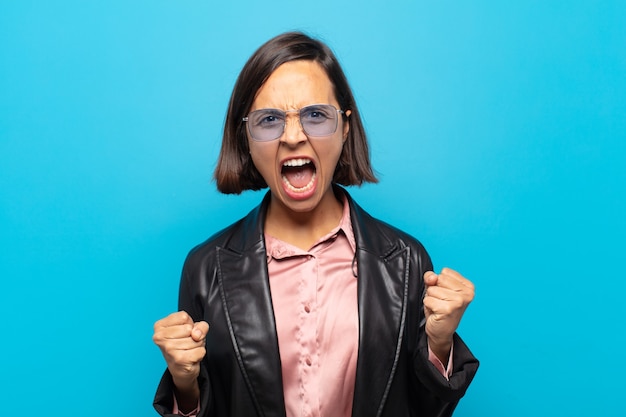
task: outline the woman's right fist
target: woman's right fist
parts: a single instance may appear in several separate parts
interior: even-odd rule
[[[173,382],[180,390],[195,385],[200,369],[200,363],[206,353],[205,341],[209,328],[209,324],[203,321],[195,323],[186,311],[180,311],[169,315],[154,324],[153,342],[160,348],[169,370],[173,378]]]

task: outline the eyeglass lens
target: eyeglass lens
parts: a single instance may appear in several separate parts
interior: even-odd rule
[[[333,134],[336,130],[338,122],[338,115],[341,111],[330,105],[313,105],[302,108],[298,111],[301,126],[306,135],[314,137],[327,136]],[[286,121],[286,112],[278,109],[262,109],[251,112],[245,120],[248,122],[249,133],[254,140],[261,141],[270,141],[279,138],[283,134]]]

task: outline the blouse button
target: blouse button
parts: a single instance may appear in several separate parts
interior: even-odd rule
[[[304,306],[304,310],[306,313],[310,313],[311,311],[311,309],[309,305],[308,304]]]
[[[307,366],[311,366],[312,364],[312,362],[310,358],[311,357],[307,357],[305,360],[305,362]]]

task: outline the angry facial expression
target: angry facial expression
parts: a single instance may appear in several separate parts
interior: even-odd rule
[[[269,108],[283,110],[286,114],[284,132],[278,139],[264,142],[254,141],[248,131],[248,142],[253,163],[268,185],[272,194],[272,204],[277,203],[289,212],[296,213],[304,213],[323,208],[326,203],[334,199],[331,186],[333,177],[349,128],[341,114],[337,114],[337,129],[328,136],[318,137],[310,137],[302,130],[297,109],[316,104],[330,104],[339,109],[333,85],[321,66],[313,61],[299,60],[283,64],[276,69],[258,91],[250,111]]]

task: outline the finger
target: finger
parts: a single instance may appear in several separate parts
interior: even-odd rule
[[[171,355],[165,357],[169,368],[173,375],[176,374],[180,375],[181,373],[193,373],[197,372],[196,367],[201,360],[206,356],[206,349],[203,347],[184,351],[176,351]]]
[[[165,339],[170,339],[187,338],[191,337],[191,335],[193,328],[193,324],[185,324],[181,325],[171,326],[157,328],[154,333],[160,338]]]
[[[463,298],[463,294],[459,291],[443,287],[435,286],[430,286],[426,292],[426,296],[434,298],[441,300],[453,300]]]
[[[468,279],[458,272],[450,268],[444,267],[442,270],[442,274],[455,280],[461,284],[469,288],[474,289],[474,286],[472,282]]]
[[[453,316],[458,316],[458,312],[462,313],[467,308],[467,304],[462,301],[464,300],[446,300],[428,296],[423,301],[424,308],[429,310],[431,314],[437,317],[441,318]]]
[[[194,323],[193,329],[191,333],[191,337],[196,341],[203,341],[208,333],[209,327],[208,323],[204,321],[199,321],[201,322]]]
[[[193,363],[197,363],[201,361],[204,358],[206,354],[206,349],[204,346],[200,346],[202,347],[195,348],[188,351],[188,355],[187,358]]]
[[[433,286],[428,288],[426,292],[426,296],[449,302],[468,304],[472,302],[474,298],[474,292],[464,288],[460,288],[452,289],[444,287],[437,286]]]
[[[467,290],[474,291],[474,287],[471,281],[467,279],[459,273],[449,268],[443,268],[441,272],[438,277],[437,286],[459,290]]]
[[[204,339],[202,341],[198,342],[189,337],[181,339],[164,339],[156,340],[155,343],[163,350],[171,354],[175,354],[173,353],[179,351],[191,350],[199,348],[204,348],[205,344]]]
[[[157,321],[154,326],[155,330],[161,327],[167,327],[180,325],[187,324],[194,324],[192,319],[187,312],[183,311],[179,311],[171,314],[166,317],[162,319]]]
[[[472,297],[467,296],[463,293],[436,293],[433,295],[429,295],[423,299],[423,305],[429,309],[434,313],[439,314],[449,314],[455,311],[464,311],[472,301]]]

